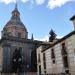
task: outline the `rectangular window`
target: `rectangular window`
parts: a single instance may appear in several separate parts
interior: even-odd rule
[[[67,56],[63,57],[63,59],[64,67],[68,68],[68,63]]]
[[[40,54],[38,54],[38,62],[40,62]]]
[[[61,50],[62,54],[62,55],[66,55],[67,53],[65,43],[63,43],[62,46],[62,52]]]
[[[45,53],[43,53],[43,61],[44,69],[46,69],[46,60]]]
[[[39,65],[39,75],[41,75],[41,65]]]
[[[54,59],[55,59],[54,49],[52,49],[51,52],[51,58]]]
[[[45,54],[44,52],[43,55],[43,61],[46,61]]]
[[[51,50],[51,55],[52,63],[55,64],[55,56],[54,49]]]
[[[62,46],[62,50],[61,51],[63,60],[63,64],[65,68],[66,68],[70,67],[68,65],[68,60],[66,48],[65,43],[63,43]]]
[[[44,69],[46,69],[46,62],[42,63],[44,64]]]

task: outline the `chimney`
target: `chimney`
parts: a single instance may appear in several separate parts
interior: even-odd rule
[[[75,15],[71,17],[70,20],[73,21],[74,31],[75,29]]]

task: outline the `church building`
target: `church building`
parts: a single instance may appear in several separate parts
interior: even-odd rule
[[[28,33],[27,29],[23,23],[22,22],[20,18],[20,11],[19,13],[17,5],[16,3],[15,8],[12,12],[11,18],[10,19],[6,24],[3,29],[1,33],[2,35],[1,39],[0,40],[0,72],[15,72],[19,71],[24,72],[36,72],[37,70],[37,66],[36,53],[36,49],[39,45],[43,43],[43,42],[35,40],[34,41],[33,34],[31,39],[28,39]]]

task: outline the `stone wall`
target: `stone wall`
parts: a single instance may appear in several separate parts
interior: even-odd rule
[[[47,75],[48,74],[56,74],[65,73],[66,68],[64,67],[62,55],[61,49],[62,51],[62,45],[61,47],[62,43],[65,43],[66,50],[67,52],[67,56],[69,68],[66,69],[69,69],[69,73],[72,75],[75,75],[75,35],[70,36],[72,37],[67,38],[67,39],[62,41],[58,43],[52,47],[51,47],[43,52],[42,51],[42,46],[40,46],[37,50],[37,60],[38,58],[38,54],[40,54],[40,58],[41,62],[39,64],[37,61],[37,69],[40,64],[41,66],[41,73],[44,74],[43,61],[43,55],[42,57],[43,53],[45,53],[46,57],[46,71],[45,69]],[[51,49],[54,49],[55,57],[55,64],[52,63],[51,54]],[[41,50],[41,51],[40,52],[40,50]],[[39,73],[39,72],[38,71],[38,73]]]

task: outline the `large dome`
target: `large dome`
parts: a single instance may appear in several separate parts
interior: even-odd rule
[[[7,23],[3,29],[2,34],[2,36],[5,36],[6,35],[20,38],[26,38],[27,40],[28,36],[27,30],[25,26],[21,21],[20,18],[20,14],[18,10],[17,6],[16,4],[14,11],[13,9],[11,18]]]

